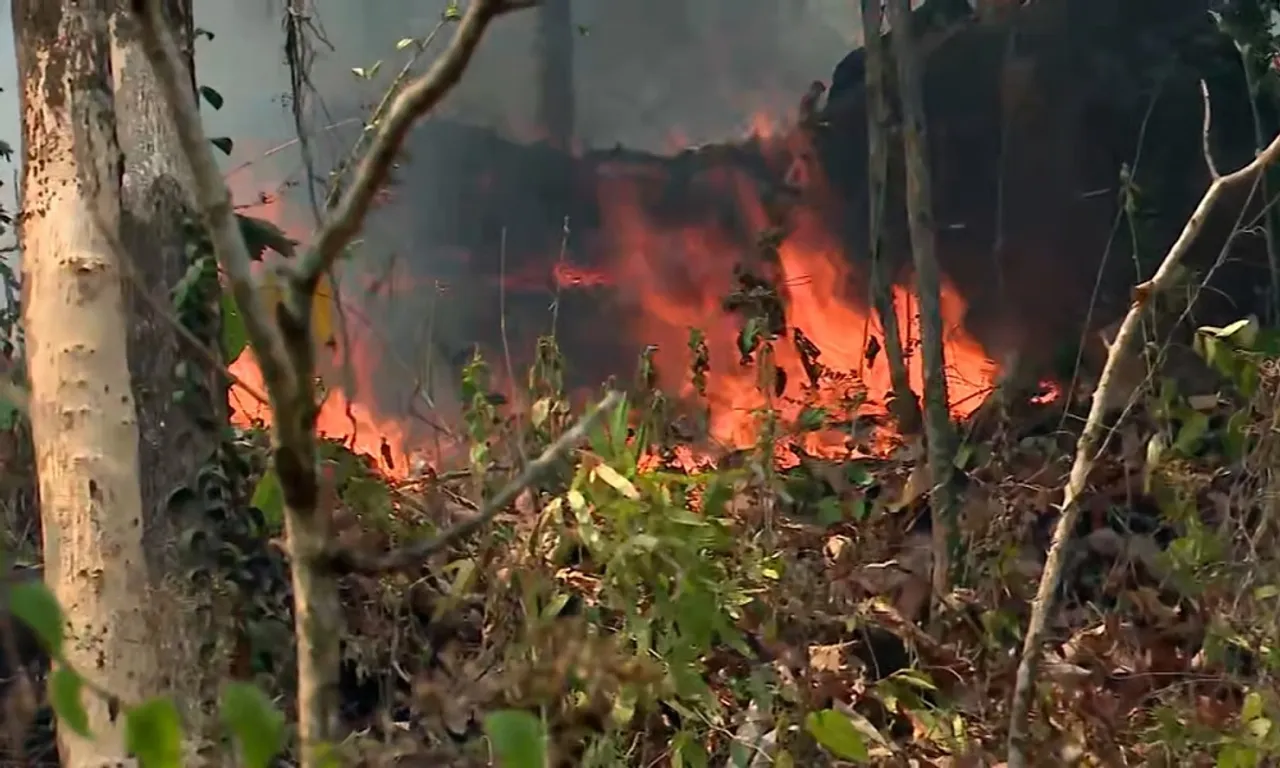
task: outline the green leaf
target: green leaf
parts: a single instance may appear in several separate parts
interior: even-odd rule
[[[1227,744],[1219,751],[1216,761],[1217,768],[1256,768],[1260,763],[1260,756],[1255,748],[1233,742]]]
[[[229,290],[223,290],[221,300],[221,306],[222,324],[220,340],[224,362],[229,365],[237,359],[246,347],[248,342],[247,332],[243,317],[239,311],[234,298]]]
[[[801,412],[797,420],[797,429],[806,432],[812,432],[820,430],[826,425],[828,415],[825,409],[818,407],[805,407]]]
[[[493,712],[485,717],[483,727],[500,768],[547,768],[547,738],[541,721],[531,713],[521,710],[503,710]]]
[[[869,762],[869,750],[863,735],[857,730],[846,716],[833,709],[826,709],[808,714],[805,720],[805,729],[821,746],[838,758],[860,763]]]
[[[256,261],[261,260],[266,249],[270,249],[287,258],[293,258],[297,242],[289,237],[287,233],[272,222],[260,218],[237,214],[237,221],[251,258]]]
[[[226,155],[231,155],[234,147],[234,143],[232,139],[228,137],[216,137],[210,139],[210,142],[218,149]]]
[[[1264,703],[1261,695],[1256,691],[1250,691],[1246,696],[1243,702],[1240,714],[1241,721],[1246,722],[1259,718],[1264,714]]]
[[[52,671],[48,684],[50,703],[60,722],[83,738],[91,738],[88,719],[82,700],[84,681],[75,670],[61,663]]]
[[[219,110],[223,107],[224,100],[219,92],[208,86],[199,86],[199,92],[214,110]]]
[[[26,581],[10,586],[8,597],[11,614],[33,631],[51,657],[60,658],[63,644],[64,616],[57,600],[43,581]]]
[[[822,498],[818,503],[817,508],[817,519],[820,524],[824,526],[831,526],[841,522],[844,518],[844,511],[840,501],[837,497],[830,496]]]
[[[1209,415],[1198,411],[1194,411],[1188,414],[1177,434],[1174,443],[1174,449],[1182,454],[1190,453],[1207,432],[1210,424]]]
[[[251,505],[261,511],[269,529],[277,529],[283,524],[284,516],[284,500],[283,489],[278,475],[274,467],[270,467],[259,480],[251,499]]]
[[[226,685],[222,692],[220,704],[220,716],[225,727],[231,732],[244,765],[248,768],[267,768],[274,757],[282,751],[285,745],[285,718],[266,694],[255,685],[239,682],[233,682]]]
[[[396,47],[397,50],[402,50],[414,44],[415,40],[412,38],[402,38],[397,42]]]
[[[182,731],[180,717],[173,703],[168,698],[155,698],[131,709],[126,713],[125,734],[126,746],[138,759],[143,768],[181,768],[183,755],[182,748]]]
[[[686,731],[680,731],[671,742],[671,768],[707,768],[709,759],[705,749],[698,739],[692,734]]]

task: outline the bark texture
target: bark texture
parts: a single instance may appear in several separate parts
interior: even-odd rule
[[[171,294],[190,266],[190,224],[199,218],[194,208],[194,180],[163,100],[163,94],[140,42],[137,20],[123,0],[115,0],[111,31],[111,62],[116,106],[116,132],[125,163],[120,192],[122,211],[121,236],[129,278],[125,282],[129,316],[129,363],[139,416],[143,534],[152,580],[153,626],[162,643],[166,688],[172,692],[193,738],[206,743],[215,735],[216,722],[210,715],[218,686],[227,673],[226,652],[232,620],[207,584],[194,585],[185,575],[196,565],[180,547],[183,530],[200,522],[190,518],[201,511],[177,508],[168,501],[179,487],[199,491],[201,471],[218,460],[219,425],[226,422],[225,387],[211,363],[218,358],[216,337],[199,339],[207,346],[201,351],[177,331]],[[165,0],[164,10],[189,72],[193,72],[193,26],[190,0]],[[190,388],[177,373],[180,365],[197,374],[204,388]],[[184,390],[180,405],[173,393]],[[198,339],[203,331],[189,328]]]
[[[904,433],[918,433],[920,422],[919,404],[911,388],[891,288],[896,265],[891,262],[883,233],[885,226],[885,208],[890,199],[889,188],[892,124],[889,100],[889,62],[884,38],[881,34],[883,16],[880,0],[861,0],[866,56],[865,78],[867,99],[869,223],[868,234],[872,302],[881,323],[893,394],[892,411]]]
[[[17,44],[24,146],[21,235],[23,240],[23,315],[29,360],[30,406],[42,515],[46,579],[62,604],[69,623],[65,657],[79,672],[126,701],[137,701],[165,690],[149,620],[147,558],[144,554],[137,412],[127,359],[128,315],[122,288],[122,264],[114,247],[120,220],[119,184],[123,165],[115,131],[110,63],[109,6],[107,0],[58,1],[14,0],[13,18]],[[97,697],[85,697],[90,726],[97,738],[91,744],[60,728],[59,745],[64,767],[75,768],[126,762],[122,724]]]
[[[547,131],[549,140],[557,149],[570,150],[575,132],[576,113],[573,70],[574,30],[570,0],[544,0],[537,10],[536,54],[538,81],[538,122]]]
[[[896,62],[902,117],[902,137],[906,171],[907,210],[920,311],[924,376],[924,416],[930,472],[934,482],[930,498],[933,536],[933,583],[935,598],[939,599],[949,593],[952,543],[955,539],[954,500],[950,481],[953,463],[953,430],[948,405],[942,314],[940,306],[940,275],[936,252],[936,230],[932,212],[932,192],[920,66],[908,0],[888,0],[892,47]]]

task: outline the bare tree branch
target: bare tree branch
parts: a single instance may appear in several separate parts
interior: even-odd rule
[[[931,172],[922,77],[923,60],[920,56],[918,37],[914,32],[910,0],[888,0],[888,13],[891,29],[890,37],[898,75],[897,83],[902,116],[902,140],[905,159],[907,210],[920,315],[922,351],[924,366],[923,398],[925,434],[933,486],[930,495],[933,538],[933,591],[936,606],[949,594],[953,551],[957,549],[956,500],[951,478],[954,455],[954,433],[948,401],[941,302],[940,270],[937,259]]]
[[[369,150],[358,167],[352,183],[324,225],[312,249],[285,271],[287,291],[273,318],[259,296],[250,269],[250,258],[232,208],[231,199],[202,128],[193,91],[182,86],[183,61],[162,17],[161,0],[131,0],[131,9],[139,18],[143,43],[171,110],[176,130],[195,177],[197,202],[222,269],[226,272],[264,378],[272,408],[273,465],[281,481],[293,585],[298,664],[298,712],[301,767],[315,768],[325,763],[340,734],[338,687],[343,616],[336,577],[331,569],[319,567],[330,546],[332,519],[320,503],[316,450],[315,351],[310,324],[317,284],[359,229],[412,124],[436,104],[457,84],[490,21],[508,11],[535,5],[537,0],[471,0],[451,43],[427,73],[414,81],[392,101],[388,114],[375,124]]]
[[[279,392],[291,392],[296,385],[287,366],[282,342],[257,291],[250,267],[251,259],[235,216],[230,193],[220,173],[203,129],[193,91],[183,83],[191,83],[177,44],[167,29],[160,0],[133,0],[133,11],[139,18],[144,44],[170,106],[179,138],[192,169],[196,185],[196,199],[219,261],[228,278],[234,298],[245,322],[246,333],[254,349],[270,396],[277,397]]]
[[[1133,288],[1133,301],[1111,346],[1093,398],[1085,426],[1077,444],[1076,454],[1064,492],[1061,512],[1032,607],[1018,669],[1010,712],[1007,768],[1028,768],[1028,732],[1036,670],[1041,654],[1048,614],[1062,577],[1064,549],[1080,517],[1078,501],[1103,442],[1105,408],[1116,372],[1141,323],[1143,310],[1154,295],[1167,289],[1175,281],[1175,270],[1201,232],[1208,217],[1220,198],[1229,188],[1248,182],[1280,158],[1280,139],[1279,135],[1251,163],[1233,173],[1215,178],[1153,277]]]
[[[298,264],[295,276],[299,287],[310,295],[320,277],[336,260],[346,246],[358,232],[376,195],[387,177],[396,155],[413,123],[434,106],[456,85],[469,63],[488,24],[503,13],[536,5],[538,0],[473,0],[462,17],[450,45],[425,73],[412,81],[395,97],[384,118],[378,122],[368,150],[357,167],[351,184],[343,194],[314,245]]]
[[[373,555],[342,549],[331,550],[326,565],[339,573],[354,572],[368,574],[399,570],[420,565],[431,556],[477,532],[490,523],[496,515],[506,508],[525,490],[547,473],[555,463],[586,437],[590,429],[621,402],[621,394],[615,391],[610,393],[583,416],[578,422],[544,450],[540,456],[527,464],[521,473],[484,504],[478,514],[451,528],[435,538],[377,555]]]

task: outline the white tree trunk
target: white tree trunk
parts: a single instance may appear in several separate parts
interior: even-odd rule
[[[43,525],[46,578],[69,618],[66,659],[82,674],[128,703],[159,693],[161,668],[153,640],[164,631],[148,622],[148,575],[143,547],[137,416],[127,358],[128,321],[122,289],[122,264],[114,248],[119,229],[121,154],[116,142],[109,65],[107,0],[73,3],[50,0],[15,0],[13,8],[18,54],[25,153],[22,184],[23,306],[31,390],[30,404]],[[90,744],[59,728],[59,744],[64,767],[77,768],[126,762],[122,718],[114,718],[104,702],[88,695],[85,700],[95,740]]]

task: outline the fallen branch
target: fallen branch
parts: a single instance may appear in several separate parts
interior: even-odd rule
[[[451,90],[467,67],[489,22],[506,12],[535,5],[537,0],[472,0],[460,20],[450,45],[426,73],[412,81],[392,102],[387,114],[371,126],[370,148],[311,249],[284,270],[287,289],[282,303],[269,310],[260,297],[250,269],[250,259],[227,189],[201,125],[197,105],[177,47],[162,14],[162,0],[131,0],[131,8],[140,22],[142,42],[159,81],[195,179],[197,205],[246,326],[247,335],[263,375],[272,409],[273,464],[281,481],[294,593],[298,664],[298,724],[300,763],[303,768],[321,766],[339,739],[338,690],[342,612],[336,579],[329,570],[316,567],[331,543],[330,514],[319,505],[316,447],[315,349],[310,326],[312,305],[319,281],[358,232],[411,126]]]
[[[1062,576],[1064,549],[1079,517],[1079,500],[1101,445],[1104,432],[1104,411],[1119,364],[1139,328],[1144,308],[1155,294],[1166,289],[1174,282],[1176,269],[1200,233],[1210,213],[1223,193],[1230,188],[1251,180],[1280,157],[1280,139],[1279,135],[1248,165],[1228,175],[1216,176],[1182,231],[1152,278],[1133,289],[1133,301],[1111,346],[1095,392],[1085,426],[1077,444],[1076,454],[1064,492],[1061,512],[1032,607],[1018,669],[1010,712],[1007,768],[1026,768],[1029,724],[1036,670],[1043,644],[1048,613]]]
[[[609,394],[591,409],[574,425],[543,451],[541,455],[527,464],[521,473],[484,504],[478,513],[434,538],[376,555],[341,549],[330,549],[323,564],[336,573],[352,573],[373,574],[405,569],[420,565],[429,557],[476,533],[491,522],[495,516],[512,504],[519,495],[547,473],[556,462],[587,436],[591,428],[616,407],[621,400],[621,394],[615,391]]]

